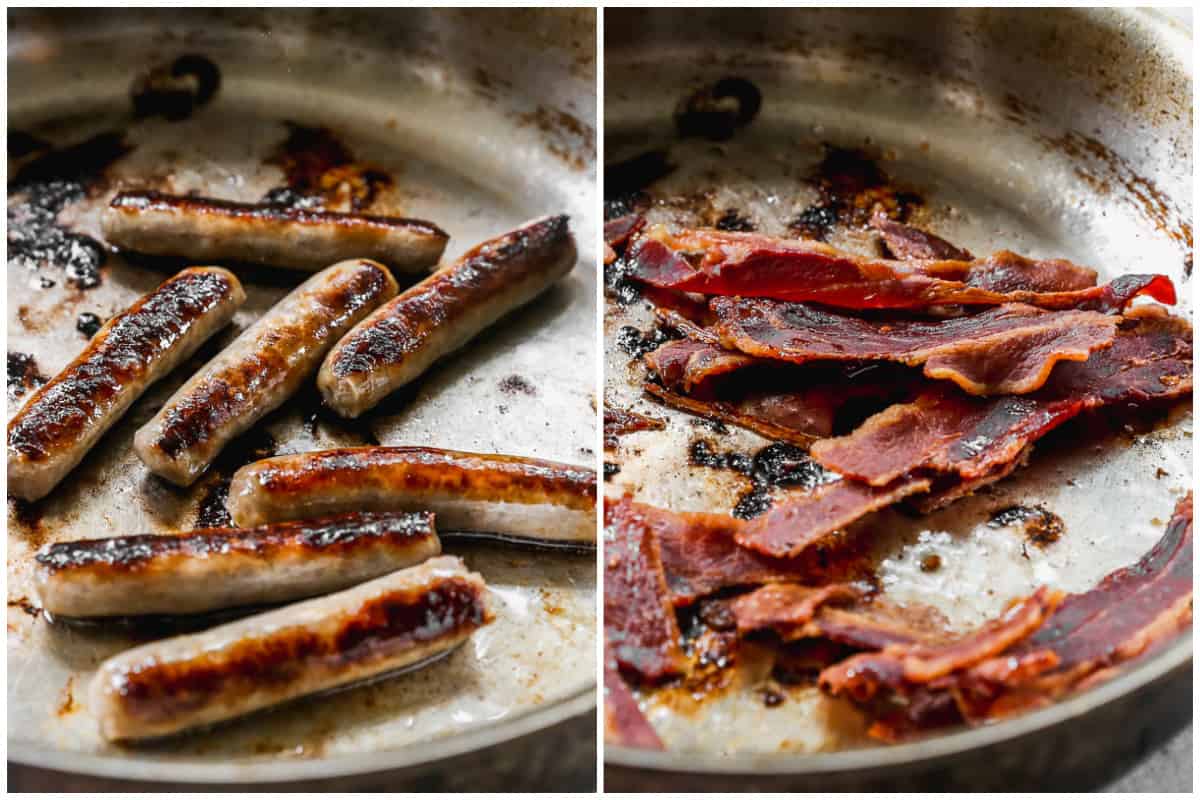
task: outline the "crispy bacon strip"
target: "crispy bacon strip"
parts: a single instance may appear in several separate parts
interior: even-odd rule
[[[870,221],[871,226],[879,232],[893,257],[902,260],[948,260],[969,261],[973,259],[972,254],[931,233],[890,219],[885,213],[877,212]],[[1095,274],[1093,270],[1091,283],[1085,285],[1094,285]]]
[[[664,421],[624,409],[619,409],[611,407],[606,404],[604,412],[604,445],[606,449],[616,448],[620,437],[629,433],[647,430],[661,430],[666,426]]]
[[[876,415],[848,436],[820,441],[811,448],[813,458],[829,469],[876,486],[885,486],[904,476],[918,472],[951,475],[968,482],[999,474],[1035,440],[1083,411],[1103,406],[1169,400],[1185,396],[1192,391],[1192,327],[1185,321],[1149,307],[1130,312],[1111,348],[1096,353],[1087,362],[1061,364],[1040,392],[1020,397],[971,398],[949,390],[932,389],[910,404],[896,405]]]
[[[791,629],[807,625],[824,606],[863,599],[868,593],[867,588],[855,584],[835,583],[820,587],[813,587],[789,583],[772,583],[754,591],[738,597],[732,601],[731,608],[740,634],[766,628]]]
[[[868,319],[807,304],[769,300],[716,297],[710,303],[718,319],[714,329],[726,347],[754,356],[801,364],[817,361],[889,361],[921,367],[928,378],[950,380],[972,395],[1025,394],[1040,388],[1060,361],[1085,361],[1092,353],[1110,345],[1116,333],[1118,318],[1089,311],[1047,312],[1028,305],[1014,304],[999,306],[974,315],[935,321],[904,319]]]
[[[623,746],[659,750],[664,749],[660,738],[641,712],[629,686],[620,674],[610,646],[606,640],[605,645],[604,699],[605,735],[606,742]]]
[[[617,501],[605,500],[605,591],[604,620],[606,640],[611,643],[614,660],[619,668],[635,673],[648,682],[655,682],[679,675],[683,672],[686,661],[679,644],[680,632],[670,601],[657,538],[646,516],[647,507],[634,503],[627,497]]]
[[[1017,301],[1049,309],[1092,309],[1117,312],[1138,296],[1147,295],[1169,305],[1176,301],[1174,284],[1164,275],[1129,275],[1106,285],[1059,291],[1065,275],[1087,275],[1070,262],[1036,262],[1006,251],[975,261],[892,261],[864,257],[840,251],[819,242],[772,239],[763,235],[705,230],[687,230],[673,234],[655,225],[629,245],[628,256],[634,267],[630,276],[651,286],[687,292],[810,302],[851,309],[922,309],[934,305],[998,305]],[[1003,280],[987,277],[999,269]]]

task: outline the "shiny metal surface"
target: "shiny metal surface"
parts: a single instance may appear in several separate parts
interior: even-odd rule
[[[1182,291],[1177,312],[1191,318],[1192,94],[1190,26],[1157,12],[1104,10],[926,9],[712,9],[679,11],[611,10],[605,15],[605,163],[663,147],[676,170],[651,185],[650,221],[710,226],[730,208],[774,236],[816,198],[806,180],[828,144],[869,150],[897,185],[914,189],[923,200],[912,220],[979,254],[1006,247],[1033,256],[1064,256],[1099,269],[1103,279],[1138,270],[1167,273]],[[1186,636],[1108,684],[1039,712],[971,731],[953,732],[900,746],[882,747],[865,738],[862,715],[812,689],[790,690],[781,706],[764,707],[754,665],[741,666],[733,688],[695,702],[669,690],[642,694],[643,709],[669,748],[665,754],[606,747],[606,788],[613,790],[778,790],[1083,787],[1093,785],[1190,719],[1191,637]],[[877,574],[892,600],[933,603],[960,630],[976,625],[1042,582],[1080,592],[1117,567],[1133,562],[1157,540],[1176,500],[1192,485],[1192,418],[1187,402],[1148,432],[1077,432],[1042,443],[1029,466],[987,491],[922,519],[887,511],[861,523],[859,535],[872,537]],[[652,317],[640,304],[621,307],[609,300],[605,315],[606,401],[669,421],[666,430],[629,434],[607,458],[621,468],[604,486],[609,497],[628,491],[640,500],[680,510],[729,511],[749,484],[741,475],[689,464],[690,443],[706,437],[720,450],[752,454],[768,441],[737,428],[719,436],[690,424],[690,417],[651,402],[641,393],[641,373],[615,339],[622,326],[650,329]],[[683,97],[729,75],[750,79],[764,95],[760,115],[726,142],[677,138],[672,115]],[[1019,533],[987,527],[991,511],[1015,503],[1044,506],[1065,520],[1066,534],[1046,549],[1026,548]],[[857,251],[873,245],[868,236],[840,231],[833,242]],[[928,573],[917,566],[926,554],[938,554],[943,568]]]
[[[381,168],[394,179],[369,210],[433,219],[452,236],[443,261],[536,215],[566,211],[580,246],[580,263],[561,284],[527,308],[501,321],[363,424],[342,425],[300,396],[257,426],[279,454],[369,441],[512,453],[593,466],[596,396],[591,372],[562,366],[594,362],[595,287],[594,220],[595,14],[593,10],[126,10],[78,12],[24,11],[9,16],[9,126],[63,145],[110,128],[125,129],[134,149],[111,167],[101,190],[65,209],[59,220],[98,239],[97,212],[118,188],[135,186],[253,201],[282,182],[273,154],[294,124],[328,127],[358,162]],[[86,682],[101,658],[130,645],[130,632],[102,626],[67,627],[28,612],[31,553],[45,541],[189,528],[229,465],[187,490],[175,490],[150,477],[129,449],[133,433],[201,361],[197,361],[150,390],[59,489],[33,509],[8,505],[8,752],[23,777],[34,767],[121,780],[246,784],[338,778],[338,786],[466,785],[464,776],[475,771],[478,785],[591,787],[595,770],[580,768],[594,752],[595,560],[591,555],[522,551],[494,545],[446,543],[488,580],[498,620],[445,660],[410,675],[291,705],[217,729],[143,749],[103,744],[86,707]],[[68,286],[61,269],[9,266],[8,350],[32,354],[42,374],[52,375],[84,346],[74,320],[83,311],[105,318],[163,279],[162,268],[109,256],[99,287],[83,291]],[[223,84],[213,101],[182,121],[133,118],[129,91],[135,77],[184,53],[201,53],[220,66]],[[304,276],[249,270],[242,273],[249,299],[234,321],[240,331]]]

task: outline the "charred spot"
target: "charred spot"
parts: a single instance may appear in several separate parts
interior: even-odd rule
[[[19,398],[28,392],[44,384],[47,379],[40,374],[35,358],[30,354],[10,350],[7,354],[7,395],[10,401]]]
[[[752,122],[761,110],[762,94],[755,84],[744,78],[731,76],[701,88],[682,100],[676,109],[674,116],[677,133],[682,138],[695,137],[718,141],[729,140],[738,129]]]
[[[39,545],[44,537],[45,533],[42,525],[44,513],[44,508],[42,502],[24,500],[10,495],[8,499],[9,507],[14,520],[20,527],[25,538],[30,545]]]
[[[603,274],[606,296],[613,298],[618,305],[627,306],[637,302],[642,296],[642,292],[635,280],[630,277],[636,266],[622,256],[609,264],[605,265]]]
[[[737,209],[727,209],[715,223],[715,227],[719,230],[737,232],[752,232],[756,230],[754,223],[747,217],[740,214]]]
[[[604,179],[605,220],[645,211],[652,201],[645,191],[650,185],[673,172],[676,167],[669,160],[666,150],[654,150],[605,166]]]
[[[139,118],[159,116],[171,121],[178,121],[188,118],[197,109],[211,101],[220,87],[221,79],[220,69],[207,57],[197,54],[184,54],[169,64],[157,66],[135,80],[130,90],[130,94],[135,116]]]
[[[656,327],[646,334],[632,326],[624,326],[618,331],[616,340],[619,347],[633,358],[640,358],[675,337],[662,327]]]
[[[99,316],[91,312],[82,312],[77,317],[75,326],[77,331],[90,339],[99,331],[103,324]]]
[[[620,466],[613,462],[605,461],[603,465],[604,480],[607,481],[621,471]]]
[[[862,150],[826,145],[824,157],[808,180],[818,192],[820,199],[788,224],[793,233],[809,238],[825,241],[835,226],[860,227],[868,225],[873,215],[877,214],[902,222],[908,219],[913,208],[923,202],[916,193],[897,187],[872,156]]]
[[[264,202],[311,209],[347,207],[353,211],[360,211],[370,207],[380,192],[393,185],[392,177],[379,168],[357,163],[351,153],[332,131],[326,128],[314,128],[286,122],[289,134],[265,162],[279,167],[284,172],[287,186],[269,191]]]
[[[27,615],[36,619],[42,614],[42,609],[34,604],[25,597],[21,597],[14,600],[8,600],[7,605],[10,608],[17,608]]]
[[[1065,531],[1065,523],[1058,515],[1041,506],[1034,507],[1015,505],[993,512],[988,521],[989,527],[998,528],[1019,525],[1024,531],[1027,541],[1039,547],[1043,547],[1058,540]]]
[[[196,513],[195,527],[202,528],[230,527],[234,524],[227,508],[227,503],[231,481],[230,477],[224,477],[206,486]]]
[[[536,387],[523,377],[517,374],[513,374],[503,379],[499,382],[498,387],[503,393],[510,395],[519,394],[523,394],[531,396],[536,396],[537,392]]]
[[[695,466],[733,471],[750,479],[751,488],[740,497],[731,513],[738,519],[751,519],[767,511],[773,504],[772,494],[774,489],[788,487],[811,489],[832,479],[833,475],[807,456],[801,448],[785,443],[773,443],[751,455],[735,452],[717,452],[710,441],[701,439],[693,442],[689,450],[689,462]]]
[[[693,465],[707,468],[729,470],[748,476],[752,473],[754,463],[752,457],[735,451],[725,452],[719,452],[711,442],[703,439],[692,441],[689,447],[689,462]]]
[[[804,238],[822,241],[826,241],[830,233],[837,224],[839,218],[838,209],[833,206],[819,203],[804,210],[788,224],[789,231]]]
[[[692,427],[703,428],[721,435],[728,434],[729,430],[727,426],[722,421],[701,417],[691,417],[688,422]]]

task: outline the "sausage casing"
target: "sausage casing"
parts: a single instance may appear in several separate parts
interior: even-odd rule
[[[205,340],[228,324],[245,299],[243,288],[234,274],[217,267],[192,267],[181,271],[106,323],[92,338],[83,352],[50,381],[36,390],[8,424],[8,493],[29,501],[46,496],[120,418],[149,385],[163,377],[192,355]]]
[[[487,602],[485,583],[478,574],[468,572],[458,558],[442,556],[337,593],[293,604],[197,633],[153,642],[116,655],[101,664],[90,688],[89,708],[98,719],[102,735],[111,741],[159,737],[233,718],[306,695],[352,684],[422,662],[454,648],[493,618]]]
[[[436,360],[456,350],[503,315],[532,300],[572,269],[577,257],[574,240],[568,228],[567,216],[544,217],[473,248],[451,265],[410,288],[366,318],[330,351],[318,374],[318,386],[326,404],[344,417],[357,417],[397,389],[419,376]]]
[[[108,241],[123,248],[153,255],[185,257],[194,260],[233,260],[315,272],[333,263],[352,258],[373,258],[400,272],[420,273],[437,264],[448,240],[447,234],[430,222],[404,218],[309,210],[269,204],[246,204],[208,198],[170,195],[149,191],[128,191],[117,194],[102,215],[102,229]]]
[[[239,468],[230,485],[228,509],[239,526],[322,515],[348,510],[429,510],[435,513],[440,531],[467,531],[491,533],[544,542],[595,544],[597,478],[595,470],[537,459],[472,453],[421,447],[360,447],[312,452],[268,458]]]
[[[211,463],[226,444],[282,404],[316,371],[325,353],[345,332],[396,292],[396,281],[384,267],[366,259],[341,262],[315,274],[285,297],[180,388],[134,438],[135,453],[152,472],[180,486],[190,485]]]
[[[277,603],[338,591],[395,570],[416,564],[441,553],[432,513],[351,514],[243,529],[216,528],[169,535],[145,535],[56,543],[43,547],[36,556],[35,588],[44,610],[56,616],[84,617],[196,613],[251,605]]]

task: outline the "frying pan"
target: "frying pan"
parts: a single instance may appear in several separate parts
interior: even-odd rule
[[[862,153],[902,191],[916,196],[913,222],[979,254],[1005,248],[1031,255],[1064,257],[1099,268],[1102,278],[1138,271],[1166,272],[1182,290],[1176,313],[1191,317],[1192,95],[1190,21],[1151,11],[971,9],[690,9],[686,11],[608,10],[605,19],[605,174],[634,184],[628,164],[640,164],[652,222],[710,226],[726,220],[779,236],[820,196],[811,180],[832,148]],[[895,746],[879,746],[863,736],[861,717],[809,687],[797,688],[780,705],[737,683],[697,702],[669,689],[641,693],[642,708],[667,745],[665,753],[606,745],[606,790],[701,791],[1079,789],[1099,786],[1191,719],[1191,632],[1106,683],[1034,713],[972,730],[956,730]],[[988,490],[921,519],[887,511],[863,522],[884,592],[899,602],[926,601],[967,630],[1043,581],[1080,592],[1114,569],[1136,561],[1162,534],[1162,522],[1192,482],[1189,402],[1150,430],[1118,435],[1076,427],[1039,445],[1029,466]],[[676,510],[730,511],[750,488],[745,476],[688,458],[697,440],[717,451],[751,455],[769,442],[735,427],[717,431],[642,394],[643,373],[626,348],[629,326],[646,332],[655,324],[644,304],[607,299],[605,315],[606,402],[666,420],[666,429],[627,434],[606,458],[618,467],[605,490]],[[1044,507],[1064,520],[1065,535],[1044,549],[1028,545],[1017,532],[987,525],[992,511],[1015,504]],[[871,235],[839,226],[829,241],[870,253]],[[743,88],[714,104],[710,97],[749,82],[761,96],[761,108]],[[929,573],[917,567],[927,553],[939,555],[941,568]],[[687,116],[700,96],[709,115]]]
[[[116,130],[129,148],[57,216],[72,233],[100,240],[96,214],[116,189],[136,186],[254,201],[268,194],[334,192],[328,203],[345,203],[344,186],[370,211],[432,219],[452,235],[445,259],[535,216],[566,211],[580,246],[580,262],[564,281],[527,308],[504,319],[360,424],[339,422],[302,393],[231,448],[231,460],[189,490],[176,491],[148,476],[129,449],[133,433],[193,370],[235,334],[230,330],[143,398],[50,497],[33,507],[9,502],[9,785],[51,789],[214,784],[366,789],[593,788],[595,780],[595,561],[592,557],[447,541],[445,547],[487,578],[499,619],[450,657],[416,673],[289,706],[205,733],[138,749],[103,744],[85,704],[85,683],[99,660],[147,634],[141,629],[50,624],[29,605],[30,555],[42,542],[191,527],[220,504],[220,484],[236,462],[270,450],[281,453],[378,441],[534,456],[594,465],[596,391],[589,370],[563,370],[563,364],[595,363],[595,234],[595,14],[594,10],[163,10],[15,11],[9,18],[9,115],[10,143],[37,150],[41,141],[61,148]],[[33,358],[41,375],[52,375],[84,346],[87,313],[103,320],[158,283],[176,267],[108,253],[96,286],[58,265],[14,261],[10,249],[8,347]],[[304,276],[238,267],[249,296],[232,329],[242,330]],[[184,72],[199,76],[193,102],[171,103],[169,75],[183,58]],[[316,163],[321,178],[304,178],[303,166]]]

